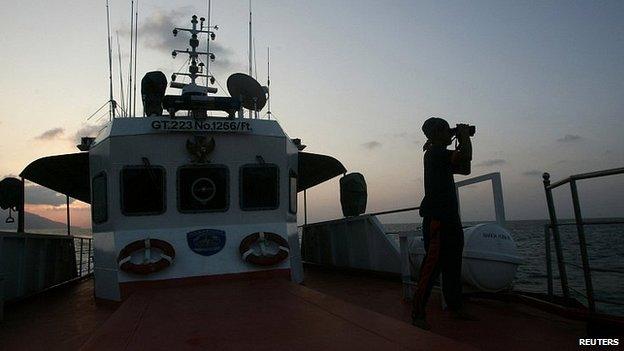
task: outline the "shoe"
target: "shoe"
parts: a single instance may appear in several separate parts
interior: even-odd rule
[[[412,325],[424,330],[430,330],[431,328],[430,324],[426,321],[425,316],[412,316]]]
[[[467,321],[479,321],[479,319],[463,310],[459,310],[455,311],[451,311],[451,316],[453,319]]]

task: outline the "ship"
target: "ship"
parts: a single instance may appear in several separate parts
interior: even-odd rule
[[[4,350],[162,350],[178,349],[279,350],[501,350],[528,350],[578,347],[581,338],[621,334],[623,322],[619,317],[602,314],[572,298],[564,287],[564,297],[552,292],[553,270],[549,270],[549,292],[542,294],[524,294],[511,289],[521,257],[506,225],[500,173],[485,174],[456,183],[457,188],[481,182],[491,182],[497,221],[467,227],[462,272],[467,307],[480,321],[461,321],[450,318],[438,288],[427,308],[433,330],[426,331],[411,325],[411,298],[423,252],[419,228],[390,234],[377,217],[386,214],[417,210],[413,207],[366,214],[367,191],[363,174],[349,171],[333,156],[305,152],[302,140],[290,137],[272,116],[261,118],[270,90],[245,73],[234,73],[227,79],[228,96],[217,96],[212,77],[200,57],[215,58],[209,51],[198,51],[202,34],[214,41],[214,31],[203,19],[193,15],[190,28],[173,28],[173,35],[187,34],[190,49],[173,51],[174,56],[188,55],[188,73],[175,73],[168,83],[164,72],[148,72],[141,82],[144,116],[114,116],[115,105],[111,98],[111,119],[95,135],[82,138],[78,153],[49,156],[33,161],[15,178],[5,178],[0,184],[0,206],[18,213],[18,233],[0,232],[0,304],[4,310],[0,327],[0,348]],[[91,205],[92,236],[71,235],[69,222],[66,236],[26,233],[24,229],[24,180],[28,180]],[[339,176],[343,218],[315,223],[297,223],[298,193]],[[552,184],[545,175],[544,184],[547,196],[554,187],[586,178],[623,173],[623,168],[574,177]],[[545,228],[549,244],[552,236],[560,262],[556,212],[549,205],[551,224]],[[181,90],[180,95],[165,95],[167,85]],[[561,277],[565,277],[565,265],[558,261]],[[176,81],[179,76],[189,77],[187,83]],[[586,224],[579,217],[579,230]]]

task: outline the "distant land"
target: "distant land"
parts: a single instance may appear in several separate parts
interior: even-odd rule
[[[33,230],[48,229],[65,229],[67,224],[48,219],[46,218],[32,213],[26,212],[25,215],[25,231]],[[7,214],[5,211],[0,214],[0,231],[16,231],[17,227],[17,213],[13,213],[12,215],[15,220],[15,223],[7,223],[5,222]]]

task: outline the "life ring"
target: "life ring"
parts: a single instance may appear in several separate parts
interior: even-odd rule
[[[118,255],[117,262],[120,269],[126,272],[131,273],[144,275],[157,272],[171,265],[175,257],[175,251],[172,245],[165,241],[157,239],[149,239],[134,241],[123,248]],[[146,255],[144,263],[136,264],[131,261],[132,254],[140,250],[144,251]],[[156,261],[152,261],[150,256],[148,258],[147,251],[152,248],[155,248],[161,251],[160,259]]]
[[[287,258],[289,254],[289,247],[288,242],[284,238],[277,234],[268,232],[258,232],[249,235],[242,240],[239,249],[240,255],[243,260],[252,264],[260,266],[272,266],[281,262]]]

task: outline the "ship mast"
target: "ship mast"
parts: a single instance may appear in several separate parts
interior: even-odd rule
[[[107,18],[108,45],[109,74],[109,120],[115,119],[115,112],[116,104],[113,97],[113,90],[112,67],[112,52],[111,45],[110,24],[109,1],[107,0],[106,4]]]
[[[182,89],[182,95],[204,95],[217,92],[217,88],[208,86],[208,82],[213,85],[216,79],[210,73],[207,68],[204,73],[205,64],[201,62],[200,55],[205,55],[207,62],[215,60],[215,55],[207,50],[206,52],[196,51],[200,43],[198,35],[203,34],[207,34],[207,41],[214,40],[216,36],[214,30],[218,30],[218,26],[210,27],[210,25],[204,26],[205,18],[201,17],[198,22],[197,16],[193,15],[191,20],[192,28],[181,28],[177,27],[172,30],[175,37],[181,31],[189,32],[191,36],[189,43],[191,50],[173,50],[171,55],[175,58],[179,54],[188,54],[190,62],[188,69],[188,73],[175,73],[171,76],[172,81],[169,87]],[[191,82],[187,84],[174,81],[179,74],[190,78]],[[200,77],[206,77],[206,86],[200,86],[196,80]]]
[[[249,38],[248,59],[248,73],[250,77],[253,77],[252,64],[252,48],[253,50],[252,43],[252,13],[251,0],[249,0]],[[253,118],[253,113],[254,113],[250,108],[249,113],[249,118]]]
[[[267,98],[267,105],[268,109],[266,114],[269,120],[271,119],[271,115],[272,115],[271,111],[271,107],[270,86],[270,49],[271,48],[267,47],[267,84],[266,88]]]
[[[133,67],[132,63],[133,61],[133,47],[134,25],[134,19],[133,15],[134,11],[134,0],[131,1],[130,24],[130,48],[129,71],[128,95],[128,116],[132,118],[132,107],[131,109],[133,98],[132,91],[133,75],[132,77]]]
[[[137,0],[135,11],[134,28],[134,71],[133,94],[133,104],[132,108],[133,112],[132,116],[136,117],[136,87],[137,81],[136,77],[137,61],[138,51],[137,53],[138,45],[138,11],[139,1]]]
[[[208,0],[207,9],[207,25],[206,27],[209,31],[213,28],[211,28],[211,0]],[[214,41],[214,33],[212,33],[212,37],[211,39],[211,35],[207,35],[206,38],[206,44],[207,52],[210,52],[210,40],[213,39]],[[211,60],[207,58],[206,63],[206,74],[209,75],[210,73],[210,64]],[[206,77],[206,81],[205,83],[207,87],[209,79],[207,75]],[[204,29],[203,25],[201,29]],[[216,27],[213,29],[217,29],[217,27]]]

